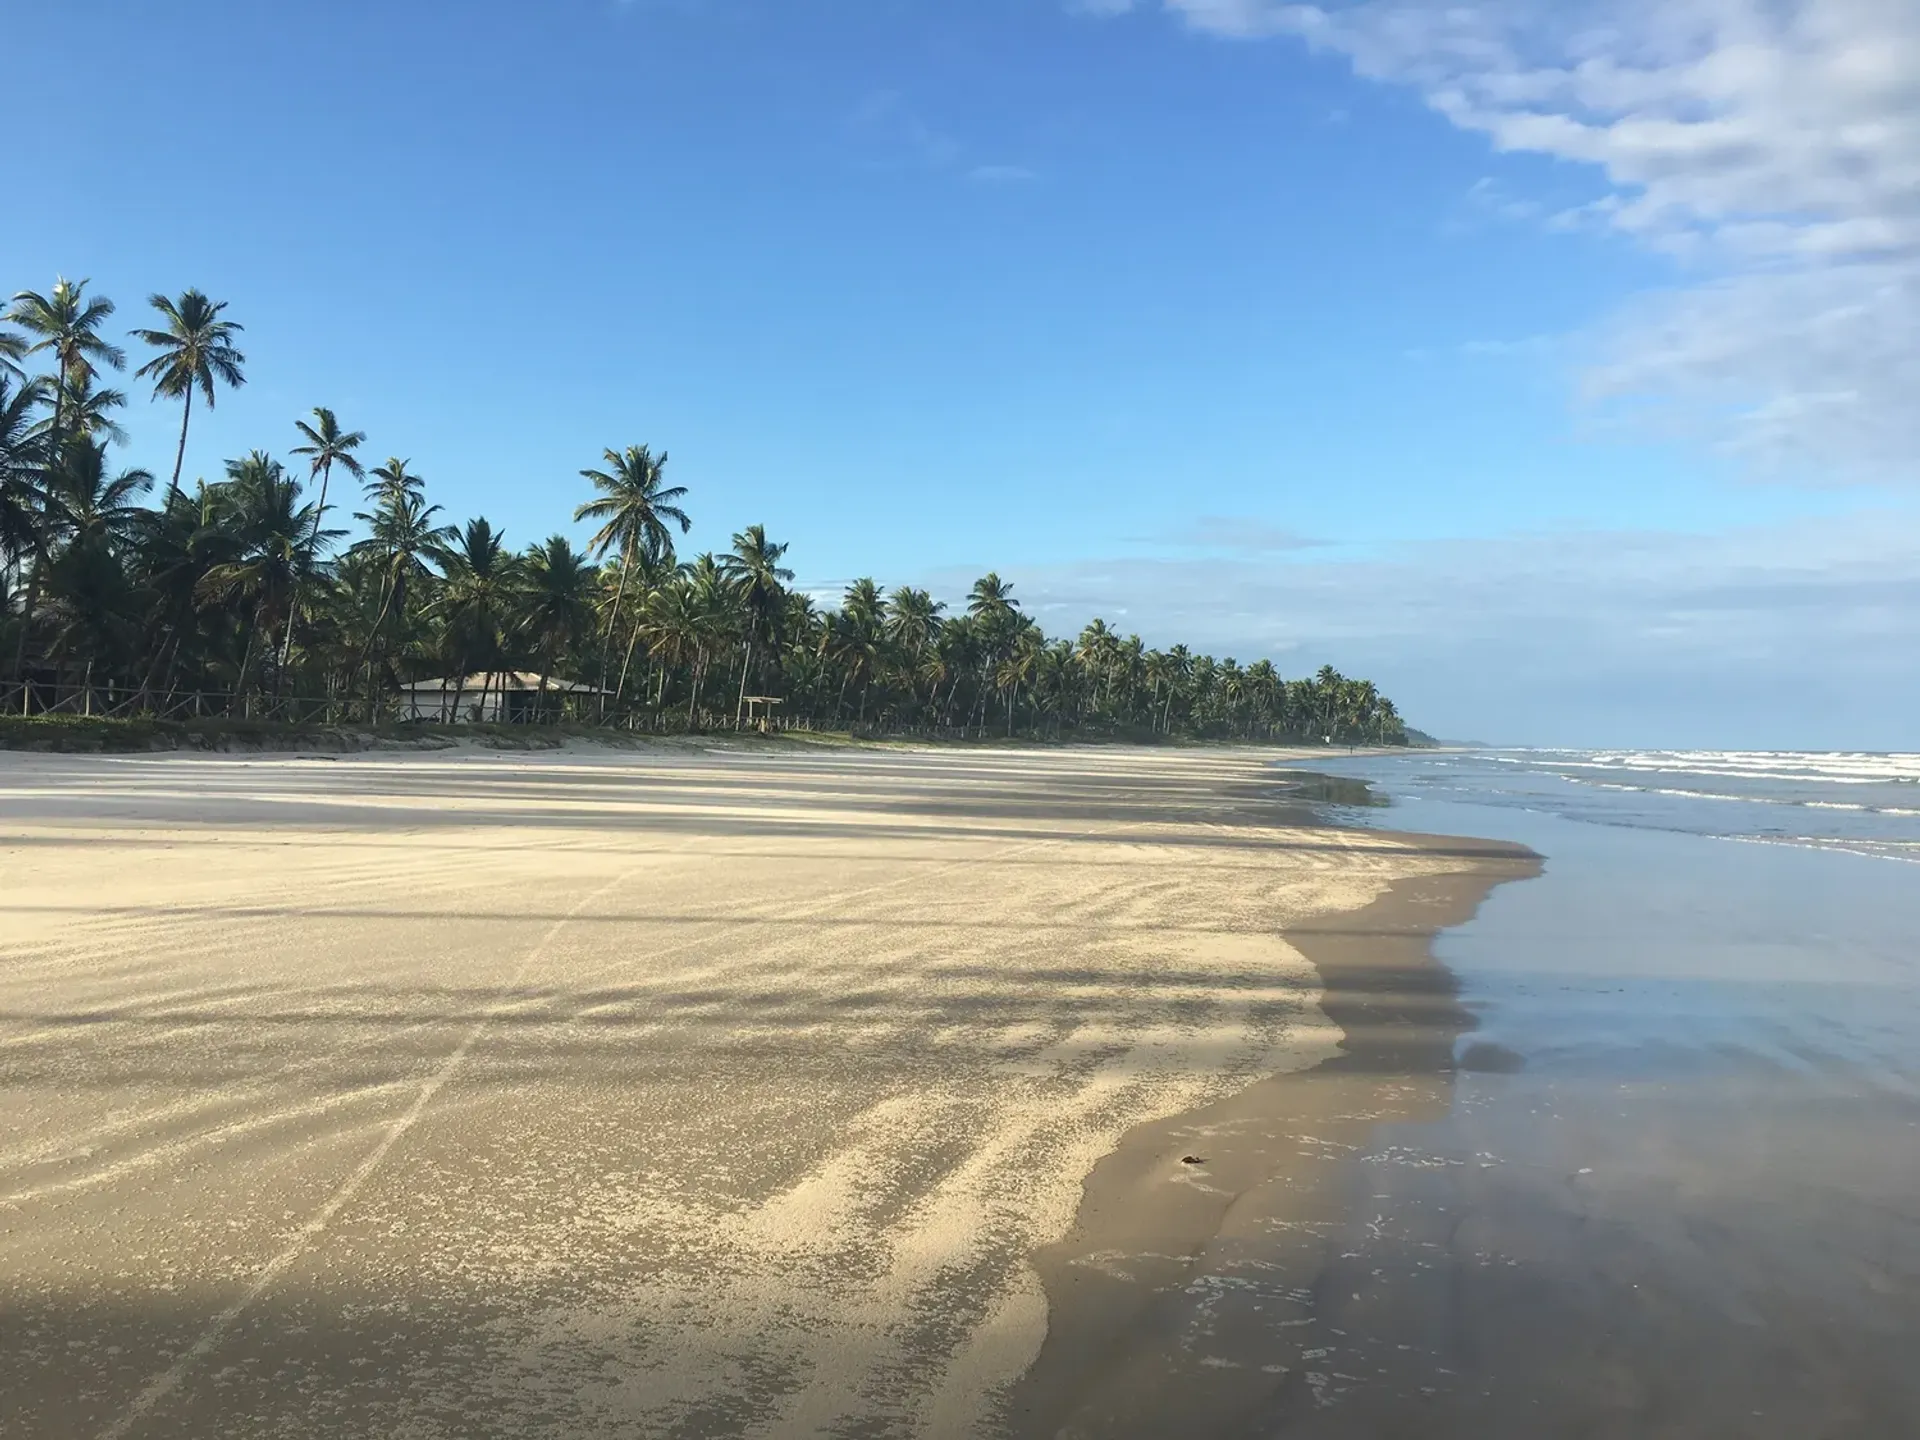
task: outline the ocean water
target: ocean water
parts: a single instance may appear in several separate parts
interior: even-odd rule
[[[1444,1119],[1378,1127],[1353,1169],[1353,1226],[1332,1240],[1329,1326],[1344,1329],[1349,1386],[1303,1434],[1390,1434],[1417,1417],[1426,1434],[1865,1436],[1920,1433],[1920,1380],[1909,1354],[1920,1333],[1920,868],[1920,755],[1492,750],[1325,758],[1303,768],[1366,781],[1388,805],[1333,809],[1347,824],[1518,841],[1545,857],[1540,878],[1499,887],[1471,922],[1439,936],[1435,952],[1454,975],[1473,1026],[1461,1036]]]
[[[1333,769],[1354,774],[1369,767],[1397,798],[1541,812],[1587,823],[1834,850],[1920,864],[1920,754],[1782,752],[1498,750],[1468,753],[1426,754]]]
[[[1387,806],[1335,809],[1343,821],[1418,832],[1506,839],[1529,845],[1547,859],[1542,878],[1496,892],[1475,922],[1442,936],[1435,950],[1456,974],[1480,1028],[1462,1042],[1506,1044],[1539,1065],[1632,1075],[1762,1066],[1820,1087],[1920,1094],[1920,869],[1920,755],[1541,751],[1331,758],[1313,768],[1366,781]]]

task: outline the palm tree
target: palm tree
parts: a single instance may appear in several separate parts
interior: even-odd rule
[[[990,572],[975,582],[970,592],[967,608],[969,616],[988,625],[1004,624],[1020,606],[1020,602],[1012,597],[1013,586],[1001,579],[996,572]]]
[[[44,440],[35,413],[45,394],[42,382],[32,381],[16,384],[6,373],[0,373],[0,565],[11,566],[39,548],[45,475]]]
[[[902,586],[893,591],[886,604],[885,632],[889,641],[898,646],[917,664],[938,634],[945,605],[933,599],[927,590]]]
[[[656,589],[648,598],[641,621],[642,634],[649,649],[659,662],[659,674],[654,705],[663,705],[668,674],[672,668],[683,666],[697,674],[698,660],[704,649],[706,620],[692,586],[682,580]],[[691,724],[697,697],[697,687],[689,704],[689,720]]]
[[[262,654],[272,658],[271,636],[276,625],[292,626],[292,601],[303,577],[312,573],[313,552],[307,538],[312,529],[312,507],[299,504],[300,484],[277,462],[258,450],[227,465],[228,481],[213,491],[215,517],[233,540],[234,555],[208,568],[197,588],[202,600],[248,606],[245,647],[235,681],[235,691],[246,693],[258,638],[269,640]]]
[[[23,367],[18,363],[27,353],[27,343],[25,338],[9,330],[0,328],[0,378],[10,378],[17,382],[24,382],[27,378]]]
[[[819,641],[819,654],[836,664],[842,674],[836,713],[843,713],[846,690],[856,681],[860,684],[859,722],[864,724],[869,691],[880,656],[883,639],[884,599],[872,578],[857,578],[845,591],[840,611],[825,618]]]
[[[59,278],[48,296],[26,290],[14,294],[5,318],[25,332],[24,342],[8,345],[10,357],[47,352],[54,365],[49,381],[54,409],[40,453],[44,488],[60,458],[70,387],[91,382],[102,364],[117,370],[125,364],[124,352],[101,337],[100,328],[116,309],[104,296],[89,301],[84,295],[88,281],[72,282]],[[23,673],[26,649],[38,603],[42,567],[36,565],[28,584],[24,615],[10,672],[16,680]]]
[[[698,651],[695,659],[689,717],[691,723],[703,683],[715,655],[744,628],[735,588],[712,554],[703,552],[684,572],[694,611],[699,618]]]
[[[105,446],[89,439],[78,439],[70,445],[52,474],[52,486],[46,498],[55,528],[72,543],[78,541],[119,544],[132,537],[145,511],[132,501],[152,486],[155,478],[145,469],[128,469],[113,477],[108,472]]]
[[[593,558],[601,559],[617,548],[621,562],[621,587],[641,553],[670,558],[674,549],[668,522],[678,525],[683,535],[690,530],[690,519],[677,504],[687,493],[686,487],[668,487],[663,483],[668,454],[653,456],[648,446],[638,445],[618,452],[610,448],[603,452],[607,470],[587,469],[579,473],[603,494],[576,507],[574,521],[598,521],[599,527],[588,544]],[[617,595],[603,642],[600,682],[603,692],[609,667],[613,620],[624,606],[624,587]]]
[[[370,472],[373,478],[364,488],[365,496],[377,505],[399,505],[403,499],[423,500],[425,492],[425,479],[409,471],[410,460],[390,457],[383,465],[376,467]]]
[[[60,277],[48,296],[27,290],[14,294],[6,319],[26,332],[25,354],[47,352],[52,360],[53,413],[47,449],[47,464],[55,463],[62,439],[68,386],[95,378],[100,365],[119,370],[125,366],[125,353],[100,336],[100,328],[115,311],[113,302],[103,296],[89,301],[84,294],[89,281],[70,282]]]
[[[1007,734],[1010,739],[1014,735],[1015,709],[1022,685],[1030,683],[1042,661],[1045,650],[1045,638],[1037,625],[1022,616],[1018,630],[995,672],[995,684],[1007,697]]]
[[[485,671],[479,705],[484,718],[493,675],[504,666],[506,635],[513,612],[514,591],[520,577],[515,558],[506,546],[504,533],[479,516],[457,534],[449,528],[429,544],[428,551],[444,576],[432,608],[442,623],[445,647],[455,669],[454,715],[457,719],[464,692],[465,678],[478,667]],[[399,504],[419,503],[416,496]]]
[[[77,638],[86,654],[85,686],[90,705],[93,669],[135,625],[133,595],[120,552],[146,512],[133,501],[152,484],[153,477],[144,470],[128,470],[116,476],[109,473],[104,446],[91,440],[74,440],[65,447],[60,464],[50,472],[43,501],[40,541],[55,628],[47,654],[54,660],[73,649]]]
[[[563,651],[572,648],[591,627],[595,569],[586,557],[574,551],[568,539],[557,535],[528,553],[522,565],[523,587],[518,627],[540,657],[540,702],[542,713],[549,680]]]
[[[785,607],[784,583],[793,580],[793,571],[779,566],[789,545],[769,542],[763,525],[755,524],[732,536],[732,553],[722,561],[722,570],[735,586],[745,611],[747,651],[743,662],[736,708],[736,728],[744,711],[747,681],[757,655],[777,651]]]
[[[367,440],[363,431],[343,432],[332,409],[317,407],[313,410],[314,424],[298,419],[295,424],[306,443],[293,448],[292,454],[309,457],[310,477],[320,479],[320,489],[315,518],[315,531],[324,520],[332,467],[337,464],[357,479],[364,479],[365,469],[353,452]]]
[[[63,441],[101,437],[118,444],[127,444],[127,434],[110,413],[126,405],[126,394],[116,389],[97,389],[92,375],[83,375],[66,387],[66,414]]]
[[[353,549],[378,557],[382,573],[382,603],[355,668],[366,665],[392,613],[404,615],[410,585],[430,574],[425,561],[455,533],[451,527],[433,524],[441,507],[425,504],[423,480],[406,472],[405,462],[393,461],[375,471],[366,493],[376,503],[373,512],[356,512],[355,517],[370,526],[370,535]],[[370,701],[377,709],[377,685],[369,671]]]
[[[624,701],[632,664],[643,637],[643,621],[649,597],[678,575],[678,565],[670,559],[642,549],[631,567],[616,559],[596,571],[599,583],[598,608],[609,630],[624,624],[627,636],[619,678],[612,697],[612,705],[617,710]]]
[[[324,407],[313,409],[315,424],[297,420],[294,425],[308,443],[293,448],[291,453],[308,457],[310,466],[309,479],[320,478],[318,503],[314,508],[312,530],[307,541],[310,551],[317,547],[325,514],[332,466],[337,463],[357,479],[364,479],[365,469],[352,453],[366,440],[363,432],[342,432],[334,412]],[[298,618],[300,598],[297,587],[292,599],[281,663],[283,670],[289,660],[294,625]]]
[[[227,302],[212,302],[198,289],[189,289],[176,301],[158,293],[149,296],[149,304],[165,321],[165,329],[135,329],[132,336],[160,352],[135,372],[136,377],[154,380],[154,397],[183,400],[182,424],[169,493],[178,492],[195,387],[203,393],[209,410],[215,406],[216,378],[232,389],[244,385],[244,356],[232,342],[243,326],[219,318]]]

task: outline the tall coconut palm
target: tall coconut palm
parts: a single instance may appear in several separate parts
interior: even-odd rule
[[[539,691],[542,714],[549,681],[562,654],[576,644],[591,626],[595,569],[586,557],[575,551],[567,538],[555,535],[529,552],[521,564],[522,583],[517,623],[521,635],[539,657],[540,670]]]
[[[334,411],[325,407],[317,407],[312,411],[314,423],[298,419],[294,424],[306,443],[293,448],[290,453],[308,458],[310,479],[316,478],[321,482],[315,517],[316,532],[327,510],[331,471],[336,464],[357,479],[364,480],[365,468],[353,453],[367,440],[363,431],[342,431]],[[405,462],[398,462],[403,470]]]
[[[128,435],[112,414],[126,405],[126,395],[117,389],[97,387],[93,376],[85,374],[66,386],[66,406],[62,445],[72,440],[101,439],[123,445],[127,443]]]
[[[917,664],[938,635],[945,606],[943,602],[935,601],[927,590],[904,586],[894,590],[886,601],[884,629],[887,639],[902,650],[911,661]]]
[[[245,384],[245,357],[232,342],[243,326],[220,318],[227,302],[214,302],[197,289],[188,289],[176,301],[158,293],[149,296],[149,304],[161,317],[165,328],[132,330],[133,337],[160,352],[134,372],[137,378],[152,379],[155,397],[183,401],[181,428],[169,494],[178,492],[195,389],[202,391],[209,409],[215,408],[216,380],[234,389]]]
[[[643,638],[643,624],[648,598],[677,576],[680,568],[670,557],[664,557],[642,549],[631,567],[616,559],[597,569],[599,592],[596,602],[604,627],[610,629],[624,626],[626,636],[619,676],[611,701],[616,710],[624,701],[632,665]]]
[[[333,411],[322,406],[313,410],[314,424],[297,419],[294,425],[306,442],[291,451],[309,460],[309,479],[319,478],[320,488],[308,542],[310,549],[316,549],[328,503],[331,470],[336,463],[357,479],[364,479],[365,469],[353,453],[367,439],[362,431],[346,432],[341,429]],[[289,658],[294,623],[298,620],[300,597],[296,588],[281,660],[283,670]]]
[[[698,653],[695,660],[690,718],[695,710],[704,679],[711,669],[714,658],[740,638],[745,618],[739,605],[736,589],[712,553],[703,553],[685,568],[685,579],[700,621]]]
[[[66,434],[67,402],[70,387],[91,382],[101,365],[117,370],[125,365],[125,352],[104,339],[99,330],[115,311],[112,301],[104,297],[87,300],[85,292],[88,281],[70,282],[61,277],[48,295],[23,290],[14,295],[4,318],[24,332],[25,346],[11,346],[23,355],[46,353],[53,365],[49,379],[53,409],[40,457],[45,477],[58,462]],[[10,671],[16,679],[22,674],[41,582],[41,567],[35,566],[28,584],[24,615]]]
[[[410,460],[390,457],[387,461],[368,472],[372,478],[364,485],[365,497],[377,506],[397,506],[405,499],[424,500],[426,479],[409,471]]]
[[[919,682],[924,679],[936,690],[945,672],[944,666],[936,663],[931,673],[927,672],[926,663],[940,629],[944,604],[934,600],[927,590],[902,586],[893,591],[886,602],[883,632],[887,640],[898,652],[917,704]]]
[[[56,660],[82,647],[87,657],[86,685],[90,688],[95,663],[117,647],[117,640],[138,625],[121,552],[146,513],[135,501],[154,481],[148,472],[137,469],[111,474],[104,444],[76,437],[64,447],[60,463],[49,473],[43,503],[41,537],[54,625],[46,655]]]
[[[789,545],[768,541],[763,524],[755,524],[732,536],[732,552],[722,561],[722,570],[737,588],[739,601],[744,609],[747,648],[742,667],[736,707],[736,726],[744,710],[747,682],[757,657],[776,652],[781,642],[781,628],[785,612],[783,585],[793,579],[793,571],[779,565]]]
[[[843,712],[846,690],[856,682],[860,685],[859,722],[864,724],[869,691],[880,658],[883,641],[884,600],[874,580],[864,577],[855,580],[845,591],[839,613],[827,615],[819,640],[819,653],[838,667],[841,679],[837,712]]]
[[[313,560],[307,537],[312,528],[311,507],[300,504],[300,484],[279,462],[256,450],[240,460],[228,462],[228,481],[215,489],[213,514],[232,540],[234,554],[209,568],[199,583],[199,595],[208,602],[243,606],[247,641],[235,682],[235,690],[246,693],[256,654],[270,660],[274,652],[271,638],[278,625],[291,625],[291,602],[302,577],[312,572]]]
[[[99,329],[115,312],[113,301],[101,296],[89,301],[84,294],[89,281],[70,282],[61,277],[47,296],[27,290],[14,294],[5,318],[26,333],[25,354],[47,353],[52,362],[53,409],[46,458],[49,465],[55,463],[63,437],[68,386],[94,379],[100,367],[123,369],[126,353],[103,338]]]
[[[706,618],[691,585],[681,580],[658,588],[649,596],[642,615],[641,632],[650,651],[660,664],[654,706],[663,705],[668,676],[672,668],[683,666],[696,675],[705,643]],[[688,717],[691,724],[697,700],[697,687],[689,703]]]
[[[454,717],[459,716],[466,676],[478,669],[484,673],[478,711],[484,718],[494,674],[504,667],[506,643],[520,572],[517,558],[507,549],[504,533],[480,516],[456,533],[449,530],[427,548],[444,576],[431,608],[442,623],[445,648],[455,671]],[[413,502],[401,498],[401,506]]]
[[[441,507],[424,502],[424,481],[406,473],[404,462],[393,462],[374,471],[376,480],[368,485],[368,493],[376,501],[372,512],[356,512],[355,517],[369,526],[370,535],[353,548],[359,552],[377,557],[382,572],[382,602],[355,669],[367,664],[392,614],[405,614],[408,594],[413,585],[430,574],[426,561],[454,534],[453,527],[434,524]],[[377,684],[369,671],[370,704],[377,708]]]
[[[600,682],[603,692],[610,663],[613,620],[622,612],[626,580],[641,553],[670,558],[674,549],[670,524],[677,524],[683,535],[690,530],[690,519],[677,503],[688,493],[685,487],[665,486],[666,452],[655,457],[648,446],[638,445],[619,452],[609,448],[603,452],[607,469],[583,469],[581,473],[602,495],[575,508],[574,520],[600,523],[588,546],[595,560],[617,550],[621,561],[620,588],[603,637]]]
[[[1021,616],[1018,627],[994,673],[994,683],[1007,697],[1007,735],[1013,737],[1017,701],[1022,687],[1031,683],[1043,661],[1046,645],[1044,636],[1036,624]]]

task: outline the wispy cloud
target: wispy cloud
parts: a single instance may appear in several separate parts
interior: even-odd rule
[[[950,170],[962,159],[963,147],[956,139],[926,122],[897,89],[875,91],[856,104],[847,122],[869,151],[871,163],[886,168]]]
[[[1201,515],[1159,535],[1136,538],[1137,543],[1172,549],[1230,554],[1244,557],[1275,556],[1321,547],[1326,543],[1254,516]]]
[[[1599,200],[1570,209],[1541,208],[1544,224],[1601,226],[1674,259],[1689,278],[1605,324],[1583,388],[1598,403],[1642,402],[1666,424],[1791,475],[1920,480],[1920,10],[1913,0],[1481,0],[1451,4],[1372,0],[1338,6],[1263,0],[1156,0],[1196,29],[1231,38],[1292,37],[1345,58],[1362,77],[1414,88],[1451,124],[1485,136],[1496,150],[1543,154],[1588,166],[1606,187]],[[1535,198],[1497,194],[1494,204],[1511,219],[1532,219]],[[1146,7],[1114,1],[1102,14]]]
[[[1001,164],[986,164],[973,167],[968,173],[968,178],[978,183],[989,184],[1017,184],[1035,181],[1039,178],[1037,172],[1025,166]]]
[[[1909,657],[1920,651],[1920,514],[1906,508],[1706,533],[1667,531],[1583,531],[1422,542],[1366,558],[1296,553],[1283,564],[1255,554],[1150,555],[1004,570],[1049,629],[1070,633],[1098,614],[1158,646],[1180,640],[1245,660],[1265,655],[1296,675],[1329,663],[1377,679],[1418,725],[1455,736],[1551,743],[1678,743],[1911,748],[1920,677]],[[932,577],[940,594],[963,594],[972,572]]]

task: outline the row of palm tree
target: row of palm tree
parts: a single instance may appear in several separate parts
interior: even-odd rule
[[[874,730],[1060,735],[1109,733],[1404,742],[1396,708],[1371,685],[1331,670],[1284,681],[1273,665],[1150,647],[1095,620],[1074,637],[1047,637],[1005,579],[988,573],[952,608],[923,589],[856,580],[830,604],[795,586],[785,546],[754,524],[733,535],[728,550],[682,559],[674,543],[690,531],[685,487],[668,483],[668,456],[643,445],[610,450],[580,473],[589,495],[571,518],[592,528],[583,549],[562,533],[516,550],[486,517],[452,525],[408,458],[372,463],[366,437],[323,407],[295,423],[285,462],[262,450],[225,462],[220,478],[182,487],[196,394],[207,407],[246,379],[239,326],[199,290],[149,299],[159,323],[130,332],[152,355],[132,373],[181,410],[172,476],[155,497],[156,477],[113,460],[127,396],[103,382],[129,362],[107,331],[115,306],[64,279],[47,292],[15,294],[0,326],[0,620],[14,684],[109,686],[138,698],[217,693],[244,711],[289,696],[323,698],[338,716],[392,718],[408,682],[452,675],[462,710],[469,677],[478,677],[478,711],[504,675],[538,675],[539,715],[647,726],[732,724],[751,711]],[[342,516],[341,484],[357,488],[362,506]]]

